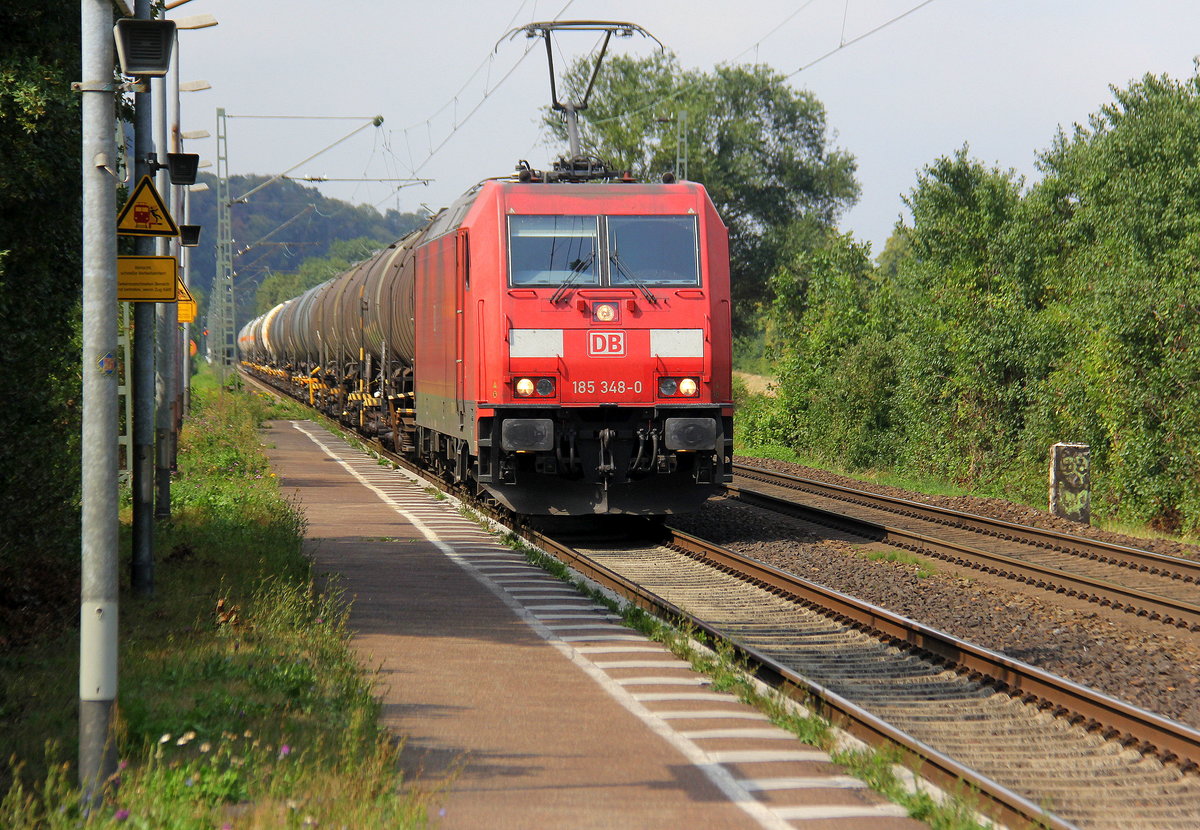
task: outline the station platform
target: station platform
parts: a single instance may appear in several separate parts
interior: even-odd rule
[[[720,691],[663,647],[620,625],[620,619],[526,560],[413,481],[309,421],[274,421],[261,436],[285,494],[297,496],[308,520],[306,545],[321,572],[335,572],[352,603],[353,646],[369,670],[379,669],[385,726],[405,741],[402,757],[407,778],[423,788],[441,786],[431,817],[438,828],[807,828],[811,830],[910,830],[924,826],[833,764],[825,753],[772,726],[762,714]]]

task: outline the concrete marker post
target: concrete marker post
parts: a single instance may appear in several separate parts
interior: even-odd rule
[[[1057,443],[1051,447],[1051,456],[1049,474],[1049,512],[1085,524],[1090,524],[1090,448],[1088,444],[1074,443]]]

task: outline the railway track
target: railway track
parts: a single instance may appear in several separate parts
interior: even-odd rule
[[[744,502],[879,541],[920,554],[1107,606],[1189,631],[1200,631],[1200,561],[1173,557],[1048,530],[1041,529],[748,466],[736,464],[734,485],[728,488],[729,495]]]
[[[1200,823],[1200,732],[1187,727],[692,537],[675,532],[661,543],[588,546],[536,536],[534,541],[591,578],[653,612],[686,621],[714,637],[735,644],[760,676],[869,742],[898,745],[919,764],[919,773],[953,789],[965,782],[987,802],[984,811],[1012,827],[1040,822],[1054,828],[1191,828]]]
[[[1056,828],[1188,828],[1200,825],[1200,732],[739,555],[677,532],[660,542],[579,546],[522,530],[531,541],[637,605],[667,617],[684,620],[714,638],[732,643],[760,676],[868,742],[900,746],[922,774],[953,791],[969,785],[985,803],[983,811],[1012,827],[1035,825]],[[375,445],[372,449],[407,467],[399,458]]]

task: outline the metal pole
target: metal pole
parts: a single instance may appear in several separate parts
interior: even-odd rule
[[[217,264],[210,301],[209,326],[211,345],[213,334],[218,338],[216,348],[211,350],[217,363],[218,377],[223,385],[233,366],[233,354],[230,346],[235,343],[236,331],[231,331],[235,323],[234,295],[233,290],[231,203],[230,196],[227,150],[226,115],[224,108],[217,108],[217,192],[217,247],[216,258]]]
[[[154,303],[138,302],[134,304],[134,415],[132,473],[132,537],[131,586],[135,595],[146,597],[154,594],[154,489],[155,357],[155,335],[156,319]],[[151,97],[148,92],[136,92],[135,97],[135,182],[151,172],[147,160],[152,154],[152,126]],[[135,248],[138,255],[154,255],[154,241],[147,237],[136,237]],[[150,0],[136,0],[135,17],[150,20]]]
[[[173,471],[177,469],[178,440],[183,418],[183,386],[186,376],[184,362],[187,358],[186,326],[180,327],[178,320],[178,304],[174,305],[175,324],[171,328],[173,362],[172,367],[172,382],[170,391],[171,409],[171,426],[169,436],[169,468]],[[173,51],[174,63],[171,78],[171,96],[172,116],[169,152],[182,153],[180,131],[180,60],[179,43],[177,32]],[[182,224],[187,221],[184,210],[184,194],[188,188],[184,185],[172,187],[171,209],[177,222]],[[187,285],[187,277],[184,267],[183,249],[180,237],[172,237],[170,250],[177,260],[179,278],[182,284]]]
[[[192,323],[186,323],[182,326],[180,355],[181,387],[180,401],[181,411],[181,419],[190,413],[192,355],[191,357]],[[184,285],[191,291],[190,248],[180,246],[180,261]],[[182,222],[190,225],[190,186],[185,186],[182,190]]]
[[[105,168],[115,168],[112,12],[110,0],[81,0],[82,54],[82,222],[83,238],[82,458],[81,615],[79,693],[79,776],[88,806],[99,805],[103,785],[116,770],[116,748],[110,742],[110,728],[117,691],[118,543],[118,419],[116,247],[116,184]]]
[[[171,438],[173,430],[173,395],[176,361],[175,352],[177,320],[177,304],[160,302],[157,306],[157,352],[155,382],[156,423],[155,428],[155,478],[156,486],[155,519],[168,519],[171,514]],[[154,79],[155,101],[155,146],[158,153],[157,161],[161,165],[166,164],[167,140],[167,78]],[[160,166],[156,172],[156,188],[170,205],[171,187],[166,168]],[[156,240],[156,254],[167,257],[171,251],[170,239],[160,236]]]
[[[179,332],[176,364],[178,374],[175,392],[177,410],[172,445],[172,469],[176,469],[179,431],[188,410],[188,400],[190,393],[190,324],[184,323]],[[172,152],[182,152],[181,136],[180,61],[177,35],[173,79],[174,105],[171,144]],[[189,185],[177,188],[175,202],[177,221],[183,224],[189,223]],[[175,249],[179,258],[182,283],[190,290],[190,249],[182,247],[181,240],[176,238]]]

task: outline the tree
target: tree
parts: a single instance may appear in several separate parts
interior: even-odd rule
[[[12,630],[5,617],[55,581],[53,575],[70,575],[69,562],[78,559],[80,342],[80,121],[79,97],[69,89],[72,81],[79,80],[80,30],[78,5],[57,0],[43,3],[5,3],[0,9],[0,28],[4,33],[4,47],[0,52],[0,354],[4,355],[4,386],[14,398],[0,410],[0,468],[3,478],[4,509],[0,511],[0,630]],[[26,624],[37,609],[22,608]]]
[[[793,90],[782,75],[766,66],[719,66],[709,73],[682,70],[673,54],[644,58],[610,57],[602,67],[579,131],[583,150],[649,181],[674,168],[680,126],[684,126],[689,179],[704,183],[729,230],[735,329],[743,334],[755,327],[758,312],[771,302],[769,277],[797,245],[819,244],[822,235],[813,229],[831,228],[858,196],[853,157],[829,145],[824,107],[810,92]],[[580,99],[593,65],[582,58],[569,68],[564,83],[571,100]],[[556,135],[565,139],[565,128],[557,114],[547,110],[545,121]]]

